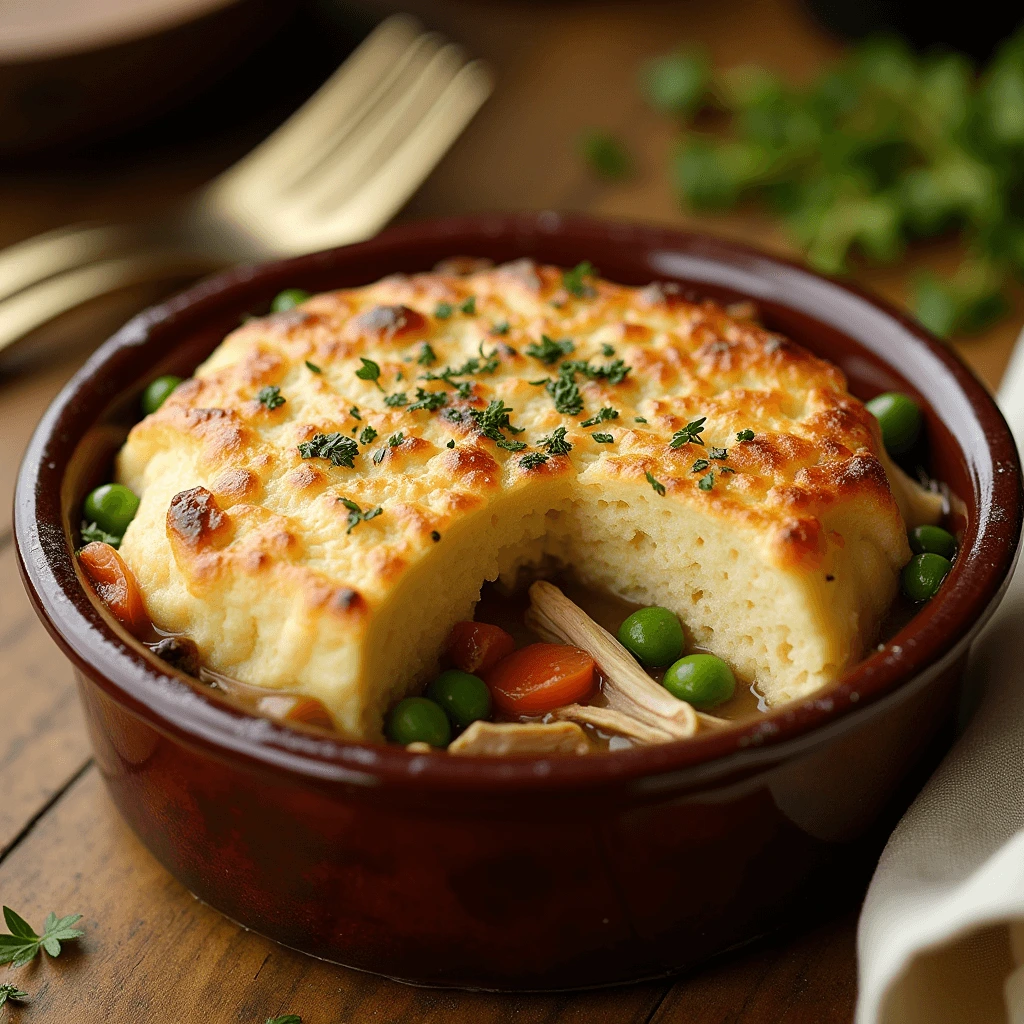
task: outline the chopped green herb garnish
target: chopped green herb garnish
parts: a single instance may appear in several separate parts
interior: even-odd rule
[[[713,470],[709,472],[698,481],[698,487],[703,491],[710,491],[714,485],[714,472]]]
[[[416,361],[419,365],[426,366],[433,365],[437,360],[436,354],[432,348],[428,343],[423,343]]]
[[[749,428],[746,428],[736,433],[736,440],[740,442],[753,440],[755,435],[753,430]]]
[[[435,318],[440,319],[447,319],[451,317],[454,311],[454,307],[449,302],[439,302],[436,307],[434,313]]]
[[[355,458],[358,454],[358,446],[354,441],[337,432],[333,432],[328,434],[316,433],[312,440],[298,444],[299,455],[304,459],[313,458],[326,458],[336,467],[353,468]]]
[[[589,427],[599,425],[600,423],[619,418],[619,412],[613,408],[609,407],[603,407],[596,415],[580,423],[582,427]]]
[[[388,448],[381,448],[376,451],[373,456],[372,461],[374,465],[379,465],[385,456]]]
[[[360,443],[365,445],[373,442],[379,436],[377,432],[371,425],[365,426],[360,434],[359,439]]]
[[[404,439],[404,433],[400,431],[390,436],[387,442],[388,447],[393,448],[397,447],[403,443]]]
[[[539,466],[547,462],[549,457],[545,454],[537,452],[531,452],[519,459],[519,465],[526,470],[530,470]]]
[[[582,411],[584,403],[578,387],[573,377],[560,374],[556,380],[547,382],[546,388],[554,403],[556,411],[565,415],[577,415]]]
[[[396,373],[396,382],[404,379],[404,374],[400,368]]]
[[[691,468],[691,472],[703,472],[709,468],[710,464],[707,459],[700,458],[696,460]]]
[[[379,382],[380,373],[381,373],[379,364],[364,357],[359,357],[362,364],[360,368],[355,371],[355,375],[360,379],[372,382],[382,391],[384,391]]]
[[[609,444],[614,443],[614,439],[613,435],[606,433],[599,433],[595,432],[591,436],[596,442]]]
[[[476,296],[469,296],[459,307],[461,312],[471,316],[476,314]]]
[[[573,445],[565,439],[567,431],[565,427],[558,427],[550,434],[540,439],[536,442],[539,447],[543,447],[549,455],[556,456],[560,456],[567,455],[572,449]]]
[[[440,541],[441,535],[439,531],[433,530],[430,535],[432,540],[436,543]]]
[[[446,393],[442,391],[428,392],[421,388],[417,388],[416,395],[416,400],[413,404],[409,406],[409,411],[417,411],[419,410],[434,411],[443,407],[447,404],[448,400]]]
[[[111,534],[103,530],[94,522],[88,522],[83,520],[81,524],[80,533],[83,545],[94,542],[105,543],[116,549],[118,548],[123,539],[122,536]]]
[[[703,432],[706,417],[701,417],[698,419],[690,422],[683,428],[675,432],[670,442],[670,446],[674,449],[679,448],[688,443],[694,443],[703,446],[704,442],[699,435]]]
[[[607,365],[595,367],[590,365],[588,361],[580,360],[563,362],[559,368],[559,372],[566,375],[580,373],[592,380],[605,379],[611,384],[615,385],[620,383],[631,371],[631,367],[627,366],[623,360],[619,359]]]
[[[305,363],[306,367],[312,372],[316,374],[322,374],[322,369],[317,365],[306,359]]]
[[[484,410],[470,410],[470,415],[476,420],[478,428],[481,434],[494,442],[498,447],[511,452],[523,451],[528,446],[521,442],[507,440],[502,431],[508,430],[514,433],[522,432],[522,428],[513,427],[510,422],[509,415],[511,408],[505,406],[502,400],[496,399],[491,401]]]
[[[728,449],[720,448],[713,446],[708,447],[708,454],[709,458],[717,460],[725,460],[728,456]]]
[[[500,360],[495,351],[489,354],[484,354],[482,342],[479,348],[479,357],[471,357],[460,367],[447,367],[439,373],[426,373],[420,379],[427,380],[442,380],[458,390],[459,386],[451,378],[475,374],[487,374],[495,372],[500,367]],[[462,386],[467,388],[471,385],[467,383]]]
[[[610,357],[615,354],[615,350],[612,345],[606,343],[601,345],[602,353],[605,357]]]
[[[45,918],[43,935],[37,935],[28,923],[9,907],[3,906],[3,915],[11,934],[0,934],[0,964],[10,963],[12,967],[19,967],[31,962],[42,948],[53,958],[61,954],[61,942],[73,940],[84,934],[82,930],[73,927],[82,917],[78,914],[59,918],[52,912]],[[9,994],[7,998],[22,998],[24,994],[17,996]]]
[[[353,416],[356,420],[361,420],[361,416],[358,408],[354,406],[349,410],[349,414]]]
[[[551,365],[574,350],[574,343],[569,339],[555,340],[542,333],[540,343],[532,343],[526,346],[525,353],[530,356],[539,360],[547,365]]]
[[[598,270],[588,261],[584,260],[571,270],[563,272],[562,281],[564,289],[579,298],[585,298],[594,296],[596,292],[592,285],[587,283],[586,278],[595,276]]]
[[[408,399],[405,392],[397,392],[385,397],[384,404],[388,407],[400,407],[408,404]]]
[[[298,1015],[292,1014],[288,1014],[273,1018],[268,1018],[265,1024],[303,1024],[302,1018]]]
[[[280,393],[280,388],[277,386],[266,386],[259,391],[257,395],[257,400],[261,403],[269,410],[273,410],[285,404],[286,400]]]
[[[15,986],[8,983],[0,984],[0,1008],[9,1000],[19,1001],[28,998],[28,993],[19,989]]]
[[[666,492],[665,486],[661,483],[652,475],[648,470],[645,474],[647,480],[654,490],[657,493],[661,496],[665,496]]]
[[[462,422],[464,418],[463,413],[457,409],[449,407],[442,414],[443,418],[451,422]]]
[[[454,439],[450,439],[445,446],[450,449],[455,449],[456,444]]]
[[[350,534],[356,525],[362,522],[368,521],[382,514],[383,510],[380,506],[363,511],[357,503],[347,498],[340,498],[341,502],[349,511],[347,519],[348,527],[345,533]]]
[[[725,473],[732,474],[736,472],[734,468],[727,466],[722,466],[718,468],[720,473]]]
[[[634,417],[634,422],[643,424],[647,424],[648,422],[646,418],[637,416],[639,417]]]
[[[505,335],[509,333],[510,329],[510,324],[508,320],[504,320],[497,323],[492,326],[490,333],[494,335]]]

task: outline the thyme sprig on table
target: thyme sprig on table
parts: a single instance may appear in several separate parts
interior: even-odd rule
[[[8,983],[0,984],[0,1008],[10,1000],[19,1001],[28,998],[29,994],[13,985]]]
[[[0,934],[0,964],[10,963],[12,967],[22,966],[33,960],[42,948],[50,957],[58,957],[61,952],[61,943],[79,938],[85,932],[74,927],[83,915],[77,914],[59,918],[52,912],[46,917],[42,936],[38,935],[26,921],[9,907],[3,906],[3,916],[11,934]]]

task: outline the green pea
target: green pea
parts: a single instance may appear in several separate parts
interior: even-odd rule
[[[148,415],[157,411],[167,398],[182,382],[183,378],[173,375],[165,375],[155,379],[147,386],[142,395],[141,404],[144,414]]]
[[[666,667],[681,656],[684,646],[684,636],[679,620],[675,613],[663,607],[652,606],[637,610],[625,619],[618,631],[618,640],[646,666],[655,667]]]
[[[291,288],[283,291],[277,294],[272,301],[271,306],[271,311],[277,313],[284,312],[294,308],[309,299],[312,295],[307,291],[296,288]]]
[[[888,392],[879,395],[866,403],[866,407],[878,420],[884,444],[890,455],[897,457],[905,454],[912,449],[920,434],[923,420],[920,408],[911,398],[899,392]]]
[[[83,505],[83,515],[86,520],[94,523],[105,532],[121,537],[139,509],[140,499],[126,486],[115,483],[108,483],[94,489],[86,498]]]
[[[711,708],[730,699],[735,691],[735,678],[730,668],[721,658],[708,654],[693,654],[681,658],[668,668],[663,679],[663,684],[674,696],[689,703],[699,710]]]
[[[939,555],[952,561],[957,549],[957,542],[953,535],[940,527],[925,525],[917,527],[910,533],[909,538],[911,548],[916,554],[931,553]]]
[[[905,594],[915,602],[923,602],[932,598],[937,592],[952,566],[950,560],[936,553],[926,552],[914,556],[904,568],[902,574],[902,583]]]
[[[444,710],[434,701],[421,697],[411,697],[402,700],[394,707],[388,716],[385,728],[386,736],[393,742],[405,745],[415,742],[424,742],[436,747],[443,748],[447,746],[451,737],[451,730],[448,718]]]
[[[428,687],[426,693],[427,697],[445,710],[455,727],[463,729],[475,721],[488,718],[491,713],[491,694],[483,680],[472,674],[453,669],[442,672]]]

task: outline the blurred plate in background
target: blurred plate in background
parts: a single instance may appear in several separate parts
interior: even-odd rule
[[[292,15],[295,0],[8,0],[0,4],[0,157],[75,146],[97,138],[107,137],[143,122],[196,95],[232,69],[270,37]]]

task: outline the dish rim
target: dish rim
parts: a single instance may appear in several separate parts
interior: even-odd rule
[[[258,768],[295,773],[319,784],[485,790],[561,789],[634,783],[670,773],[677,782],[696,784],[824,741],[833,727],[850,728],[875,707],[955,660],[995,608],[1017,558],[1022,512],[1020,464],[1011,432],[989,393],[952,351],[886,302],[849,283],[837,281],[751,247],[700,233],[541,211],[534,214],[478,215],[413,222],[390,228],[369,241],[299,257],[227,270],[135,316],[94,353],[57,396],[36,428],[20,468],[15,495],[14,540],[21,574],[41,620],[70,660],[117,702],[164,734]],[[99,610],[76,568],[69,534],[61,512],[64,471],[80,439],[131,386],[109,383],[148,346],[154,364],[166,356],[159,337],[177,331],[179,344],[209,316],[249,293],[270,296],[287,281],[331,269],[358,266],[361,259],[390,256],[399,266],[402,253],[472,236],[475,243],[557,237],[582,252],[605,245],[641,244],[648,254],[679,257],[690,268],[758,271],[777,287],[814,287],[881,317],[909,343],[924,346],[973,411],[985,445],[968,451],[955,431],[953,437],[974,482],[974,494],[961,496],[970,510],[963,548],[941,592],[880,650],[876,650],[823,692],[782,706],[745,725],[666,744],[586,757],[454,757],[443,753],[413,754],[401,747],[327,738],[284,726],[229,705],[204,692],[151,655],[135,649]],[[779,290],[773,300],[800,312]],[[719,281],[687,278],[690,288]],[[652,267],[652,279],[673,277]]]

